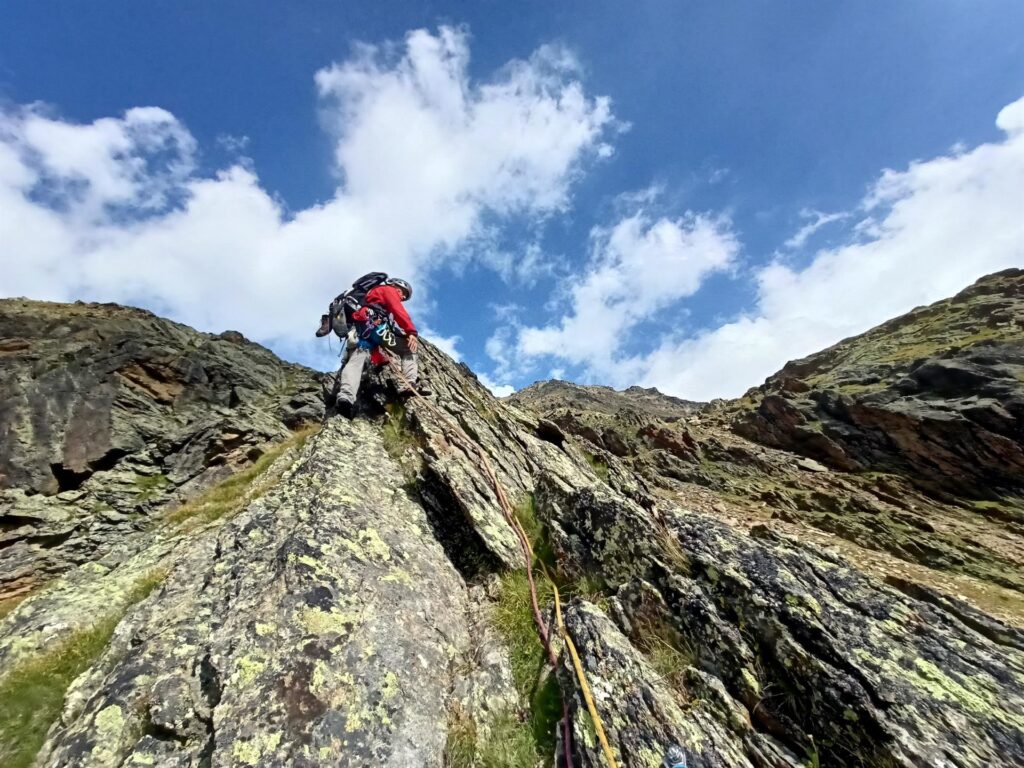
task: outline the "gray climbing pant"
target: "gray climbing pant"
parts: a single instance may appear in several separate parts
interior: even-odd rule
[[[348,357],[342,368],[340,375],[340,383],[336,400],[340,402],[354,403],[359,389],[365,365],[371,354],[370,350],[356,347],[350,350]],[[418,380],[418,364],[417,355],[408,349],[407,337],[398,337],[395,346],[390,349],[400,357],[402,373],[409,382],[415,385]],[[399,384],[404,387],[404,382]]]

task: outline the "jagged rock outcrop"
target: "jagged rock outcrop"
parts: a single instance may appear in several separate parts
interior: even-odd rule
[[[598,487],[573,489],[549,479],[539,486],[539,507],[548,520],[564,568],[599,575],[613,595],[609,612],[640,642],[645,627],[667,626],[675,643],[693,659],[682,694],[698,700],[706,688],[711,711],[721,711],[726,738],[705,726],[703,742],[669,705],[663,689],[639,697],[660,714],[637,721],[632,706],[637,678],[652,686],[649,670],[635,671],[637,662],[587,605],[573,606],[568,615],[569,630],[590,653],[583,655],[605,697],[612,740],[636,751],[623,757],[629,764],[653,764],[642,754],[669,737],[688,744],[696,766],[794,765],[794,755],[816,754],[822,765],[1013,765],[1024,753],[1024,634],[1010,627],[983,626],[970,620],[971,610],[907,594],[864,578],[834,556],[760,528],[749,538],[710,518],[676,509],[664,509],[662,520]],[[583,765],[602,764],[591,748]]]
[[[280,485],[214,534],[203,537],[182,553],[162,589],[123,623],[114,642],[89,675],[78,683],[40,764],[56,766],[120,765],[127,758],[150,765],[189,765],[206,760],[213,765],[322,765],[439,764],[445,740],[446,706],[457,663],[469,648],[466,588],[431,532],[425,512],[403,491],[401,470],[385,453],[370,424],[334,421],[312,440]],[[345,449],[354,443],[363,447],[358,453]]]
[[[123,535],[149,527],[154,513],[171,502],[182,500],[256,460],[272,444],[303,423],[319,421],[323,413],[318,376],[311,370],[281,361],[268,350],[231,331],[215,337],[157,317],[146,311],[112,305],[81,304],[67,305],[13,299],[0,301],[0,557],[0,598],[22,593],[76,564],[96,560],[117,549]]]
[[[542,416],[552,434],[578,436],[598,458],[613,454],[672,501],[746,527],[771,521],[785,524],[789,533],[836,546],[880,577],[895,571],[968,597],[992,611],[1024,614],[1024,500],[1012,477],[1017,453],[1024,449],[1024,366],[1024,271],[1012,270],[985,278],[955,298],[926,307],[787,367],[740,400],[701,405],[637,397],[632,393],[560,383],[537,384],[513,395],[509,400]]]
[[[760,442],[807,455],[841,469],[883,471],[909,476],[923,488],[1002,504],[1006,514],[1024,523],[1024,328],[1024,270],[1012,269],[984,278],[954,297],[914,311],[806,359],[791,362],[750,395],[753,407],[736,416],[736,430]]]
[[[556,634],[555,692],[569,706],[569,741],[554,720],[535,717],[546,682],[539,646],[526,648],[500,624],[523,554],[482,464],[485,458],[530,529],[535,551],[562,589],[565,628],[576,648],[619,765],[655,767],[672,743],[686,748],[690,766],[1009,766],[1024,763],[1024,637],[1018,627],[992,616],[920,572],[947,573],[941,561],[914,570],[909,563],[926,544],[960,559],[958,576],[1016,595],[1013,546],[999,550],[986,538],[958,545],[933,533],[959,530],[946,501],[929,498],[898,473],[864,478],[733,434],[731,405],[701,408],[643,392],[600,391],[594,400],[561,405],[558,385],[541,408],[525,397],[496,401],[468,370],[425,343],[421,361],[436,396],[400,404],[387,370],[369,375],[355,422],[329,415],[320,431],[276,460],[269,481],[234,512],[189,528],[164,523],[124,541],[128,557],[113,556],[73,568],[0,619],[0,685],[31,659],[59,650],[57,639],[101,611],[97,589],[108,589],[111,616],[127,610],[102,653],[71,686],[36,762],[41,766],[490,766],[483,750],[498,743],[507,766],[547,764],[570,751],[575,767],[605,765],[566,645]],[[831,526],[885,553],[889,579],[877,578],[806,538]],[[872,518],[910,519],[898,561],[867,522]],[[528,692],[520,687],[524,654],[537,679]],[[552,605],[541,588],[542,615],[554,627]],[[140,580],[156,586],[138,604]],[[564,409],[574,421],[552,419]]]

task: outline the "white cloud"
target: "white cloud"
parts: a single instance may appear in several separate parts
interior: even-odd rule
[[[729,268],[739,248],[727,218],[689,213],[677,219],[661,218],[652,221],[642,210],[618,221],[613,227],[592,231],[592,260],[585,274],[570,284],[562,302],[570,311],[551,326],[519,328],[514,353],[527,358],[554,356],[584,367],[605,379],[612,371],[617,382],[639,372],[629,368],[619,354],[632,328],[655,315],[678,300],[694,294],[708,275]],[[488,354],[508,368],[510,357],[509,329],[504,329],[488,343]]]
[[[514,386],[507,384],[499,384],[483,373],[478,373],[478,380],[496,397],[506,397],[512,394],[516,391]]]
[[[526,214],[539,219],[564,209],[583,160],[604,154],[602,137],[612,122],[609,101],[585,95],[571,54],[557,47],[542,47],[527,60],[510,62],[488,83],[472,83],[467,75],[468,37],[464,30],[443,27],[436,35],[420,30],[409,33],[403,46],[362,46],[352,58],[316,73],[324,125],[336,138],[334,158],[341,183],[332,199],[289,216],[244,162],[205,178],[195,170],[195,140],[174,116],[159,108],[142,108],[84,125],[54,119],[35,106],[0,113],[0,294],[64,300],[86,298],[143,304],[203,329],[233,328],[294,351],[305,345],[322,305],[350,279],[373,268],[417,279],[482,231],[482,219]]]
[[[459,362],[463,360],[462,355],[458,349],[458,345],[462,340],[459,335],[447,337],[430,332],[428,336],[430,341],[455,361]],[[481,384],[497,397],[504,397],[513,393],[516,389],[508,384],[500,384],[484,373],[478,371],[477,375]]]
[[[105,118],[88,125],[75,125],[47,116],[41,106],[34,106],[0,114],[0,139],[6,151],[6,160],[0,168],[4,173],[0,180],[6,191],[33,192],[42,203],[61,210],[68,220],[87,226],[103,220],[116,208],[129,208],[149,212],[163,208],[169,201],[169,196],[195,170],[195,141],[170,113],[156,107],[129,109],[121,119]]]
[[[804,225],[790,238],[784,243],[784,247],[791,249],[798,249],[803,247],[810,238],[814,234],[823,227],[830,223],[848,218],[849,214],[844,212],[828,213],[806,208],[800,211],[801,218],[810,220]]]
[[[756,309],[732,322],[691,338],[665,340],[656,354],[627,363],[644,369],[642,382],[681,396],[703,399],[737,395],[779,369],[786,361],[810,354],[913,308],[952,295],[985,274],[1024,264],[1024,217],[1020,200],[1024,184],[1024,102],[1022,98],[1000,111],[995,124],[1007,134],[1002,141],[911,164],[905,171],[885,170],[865,199],[853,239],[844,245],[819,251],[807,268],[797,270],[775,263],[757,272],[758,298]]]
[[[446,336],[440,335],[432,331],[428,328],[421,329],[424,334],[432,343],[456,362],[462,361],[462,356],[456,346],[461,342],[461,337],[457,335],[451,336]]]

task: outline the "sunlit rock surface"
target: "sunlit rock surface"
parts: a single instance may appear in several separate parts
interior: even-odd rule
[[[328,413],[320,432],[282,454],[236,512],[189,527],[151,518],[119,535],[118,544],[46,571],[29,596],[0,620],[0,676],[59,647],[60,639],[101,615],[123,615],[105,649],[70,687],[38,757],[37,766],[458,766],[475,764],[451,743],[457,730],[483,743],[500,737],[499,721],[529,730],[531,704],[513,685],[511,664],[519,651],[495,626],[505,577],[524,557],[481,465],[485,455],[515,506],[537,518],[534,544],[561,587],[566,630],[576,645],[615,757],[624,766],[658,766],[668,746],[679,744],[693,766],[1013,766],[1024,764],[1024,642],[1020,628],[1021,553],[1013,471],[1004,469],[988,500],[978,497],[977,479],[994,477],[994,466],[963,469],[964,486],[932,483],[904,453],[862,455],[856,468],[821,452],[794,451],[738,425],[763,417],[764,394],[704,406],[637,389],[620,393],[559,383],[539,385],[503,402],[493,399],[471,372],[426,344],[421,364],[435,392],[432,406],[413,400],[401,406],[387,370],[368,373],[355,422]],[[555,631],[556,680],[570,713],[568,744],[557,722],[536,742],[556,745],[523,763],[604,765],[602,752],[565,644]],[[288,395],[263,385],[251,443],[282,437],[319,408],[309,402],[321,382],[299,368]],[[1019,273],[1005,273],[980,292],[1000,334],[1013,327]],[[10,493],[44,525],[59,525],[69,501],[25,482]],[[67,446],[24,444],[15,461],[46,483],[53,463],[71,467]],[[92,472],[81,486],[120,488],[116,465],[141,459],[140,449]],[[276,372],[292,370],[254,348],[195,334],[214,358],[222,343],[249,352]],[[221,420],[233,406],[190,397],[186,412]],[[799,410],[817,383],[808,376],[778,395]],[[1016,407],[1013,388],[990,394],[1008,414]],[[18,392],[40,388],[20,361]],[[133,606],[134,586],[147,578],[159,584]],[[223,382],[232,390],[246,369],[227,367]],[[542,588],[542,614],[553,628],[553,609]],[[30,337],[7,319],[6,338]],[[103,308],[91,323],[123,310]],[[902,426],[931,434],[924,421]]]

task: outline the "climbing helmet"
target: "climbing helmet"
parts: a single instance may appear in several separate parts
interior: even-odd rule
[[[399,288],[404,294],[406,301],[410,299],[412,295],[412,287],[408,281],[398,278],[391,278],[387,280],[387,284]]]

